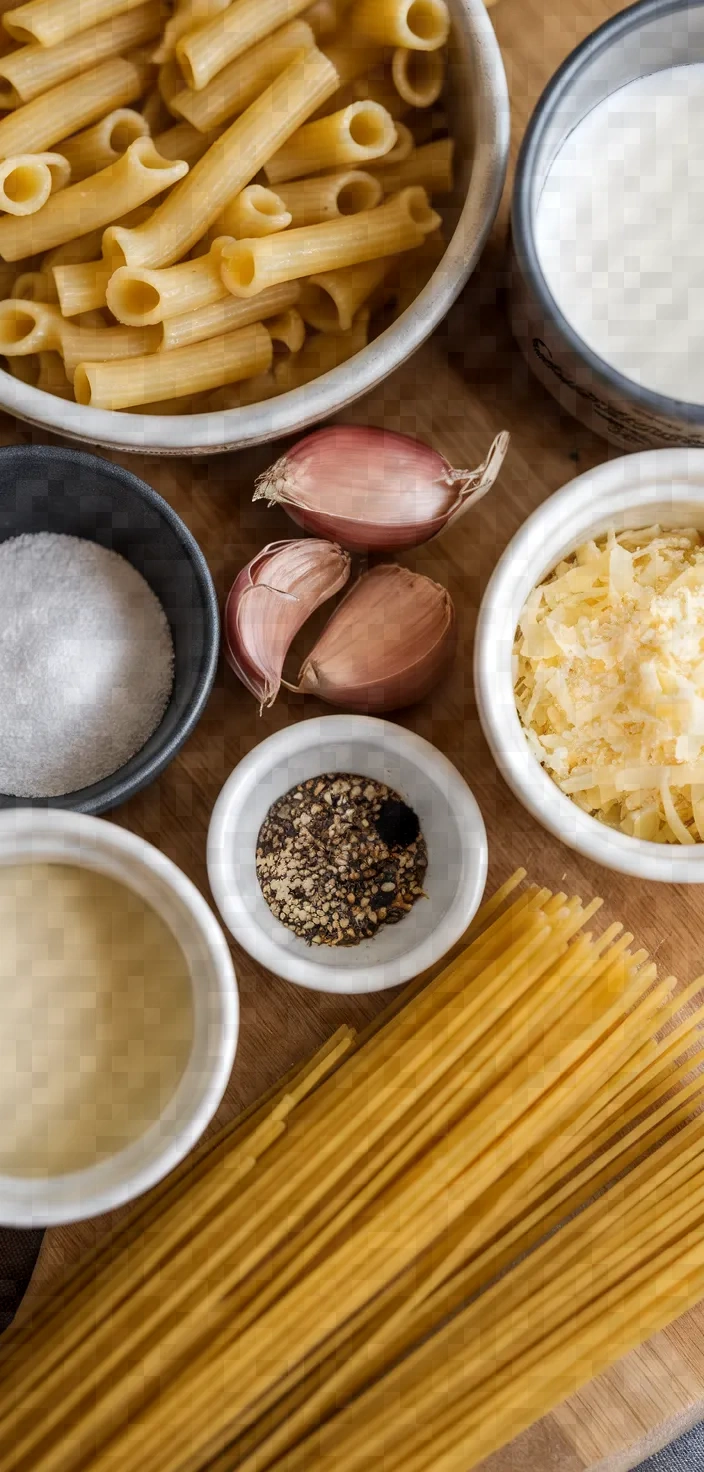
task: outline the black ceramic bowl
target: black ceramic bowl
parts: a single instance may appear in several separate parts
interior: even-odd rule
[[[169,621],[174,646],[175,662],[173,693],[162,721],[143,748],[112,775],[95,784],[58,797],[31,800],[0,794],[0,809],[24,806],[63,808],[94,815],[116,807],[154,780],[170,762],[197,725],[212,688],[219,652],[219,617],[215,591],[205,558],[189,530],[161,496],[130,472],[106,460],[67,448],[29,446],[0,449],[0,542],[23,533],[51,532],[87,538],[122,555],[142,574],[160,600]]]

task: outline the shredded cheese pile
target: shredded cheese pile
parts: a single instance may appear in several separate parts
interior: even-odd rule
[[[656,526],[586,542],[532,592],[521,614],[514,650],[516,703],[530,746],[559,787],[589,814],[630,835],[662,843],[690,844],[704,841],[704,546],[699,533],[691,528],[668,532]]]

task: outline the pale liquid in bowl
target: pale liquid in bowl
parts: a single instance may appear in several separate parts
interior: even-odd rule
[[[47,1177],[90,1167],[133,1142],[158,1120],[183,1075],[193,1039],[192,989],[188,966],[179,945],[161,918],[135,892],[108,877],[77,866],[33,862],[0,866],[0,1174]]]
[[[704,62],[664,69],[627,85],[596,106],[569,136],[549,169],[536,216],[536,245],[541,268],[558,307],[591,351],[638,385],[682,401],[704,405]]]

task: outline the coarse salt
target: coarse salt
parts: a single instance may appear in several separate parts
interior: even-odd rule
[[[141,574],[124,557],[91,541],[62,534],[25,534],[0,543],[0,792],[17,797],[38,798],[65,795],[110,776],[142,748],[161,722],[172,690],[174,657],[170,626],[160,602]]]

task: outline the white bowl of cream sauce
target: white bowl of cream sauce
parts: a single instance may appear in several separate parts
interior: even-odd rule
[[[545,90],[532,117],[518,161],[512,211],[513,260],[511,310],[513,329],[530,366],[563,407],[608,439],[626,448],[704,443],[704,277],[700,260],[704,229],[704,0],[643,0],[603,25],[568,58]]]
[[[11,1226],[45,1226],[96,1216],[142,1194],[175,1167],[195,1144],[216,1111],[231,1072],[238,1035],[238,994],[230,953],[221,928],[197,889],[173,863],[137,836],[102,820],[69,812],[19,808],[0,814],[0,1223]]]

